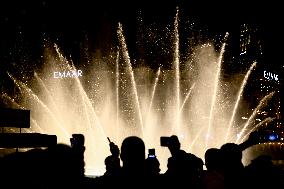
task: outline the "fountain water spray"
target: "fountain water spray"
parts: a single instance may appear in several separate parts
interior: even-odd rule
[[[143,124],[143,119],[140,106],[139,99],[137,91],[137,88],[135,80],[134,74],[130,60],[124,35],[123,36],[123,31],[122,26],[119,22],[117,34],[118,34],[119,41],[121,45],[122,54],[124,59],[126,62],[128,69],[129,69],[130,77],[133,89],[134,96],[136,101],[137,109],[139,117],[140,124],[142,133],[142,136],[144,136],[143,131],[144,133]]]
[[[149,106],[147,115],[147,119],[145,120],[148,120],[148,117],[150,113],[151,108],[152,110],[152,105],[154,98],[154,94],[155,96],[156,89],[158,82],[161,71],[160,67],[159,66],[156,76],[155,81],[153,86],[152,95],[151,93],[151,98]]]
[[[268,101],[269,100],[270,100],[275,93],[275,91],[274,91],[270,93],[263,98],[261,100],[257,107],[256,107],[251,115],[247,121],[239,134],[237,139],[236,139],[235,143],[239,143],[239,142],[247,128],[251,123],[255,117],[258,111],[265,106]]]
[[[178,22],[179,18],[178,16],[179,10],[178,7],[176,10],[176,14],[174,24],[174,65],[175,73],[175,77],[176,95],[176,121],[178,132],[181,132],[179,131],[180,127],[180,113],[179,115],[180,107],[180,67],[179,42],[179,37]]]
[[[15,79],[12,75],[8,73],[9,77],[13,80],[15,84],[19,89],[22,93],[24,89],[24,91],[28,94],[28,96],[35,100],[36,102],[40,104],[40,106],[46,110],[46,111],[55,121],[58,127],[64,133],[65,137],[69,138],[69,134],[66,130],[66,129],[62,127],[62,123],[58,120],[56,116],[46,105],[43,101],[39,99],[37,95],[29,88],[23,83],[22,82]]]
[[[256,62],[254,62],[251,66],[247,73],[246,74],[243,81],[239,91],[238,94],[237,98],[233,111],[229,124],[226,136],[225,141],[228,141],[228,137],[232,126],[233,121],[235,117],[236,112],[241,98],[243,93],[243,91],[247,83],[249,76],[256,65]]]
[[[65,57],[56,44],[51,48],[47,48],[44,55],[44,70],[35,72],[32,76],[34,80],[28,85],[12,76],[12,74],[8,74],[16,86],[20,90],[20,94],[16,94],[18,98],[14,98],[2,92],[2,98],[9,102],[11,106],[23,109],[31,109],[31,129],[49,134],[56,134],[60,142],[68,143],[72,133],[81,133],[85,135],[86,141],[85,161],[87,174],[101,175],[105,172],[104,159],[110,154],[107,136],[119,146],[125,137],[132,135],[142,136],[147,148],[155,148],[163,173],[166,169],[166,162],[171,153],[165,148],[160,148],[159,136],[168,136],[174,133],[178,135],[181,145],[185,145],[186,149],[202,158],[208,146],[218,147],[226,142],[228,138],[236,133],[235,120],[237,108],[241,101],[245,86],[248,82],[248,77],[257,63],[252,64],[240,86],[235,104],[229,101],[229,108],[218,101],[224,100],[224,88],[231,85],[222,85],[221,67],[225,50],[225,43],[222,44],[220,52],[216,52],[213,44],[209,43],[196,45],[192,51],[184,56],[180,51],[180,45],[179,24],[179,11],[177,7],[172,28],[170,35],[174,43],[169,45],[172,52],[166,52],[173,56],[171,68],[162,67],[160,62],[154,66],[160,65],[158,70],[142,67],[132,67],[125,37],[123,33],[122,24],[118,24],[117,32],[118,46],[115,51],[110,54],[105,62],[105,57],[99,59],[88,56],[87,62],[90,67],[82,72],[82,77],[50,77],[54,71],[61,72],[73,70],[78,71],[73,62]],[[257,125],[247,133],[248,128],[251,124],[258,110],[262,108],[274,93],[263,98],[242,129],[238,142],[244,139],[248,133],[261,126]],[[143,35],[143,40],[148,38],[146,30],[140,31]],[[269,123],[271,119],[266,119],[265,123]],[[226,111],[231,108],[234,112]],[[214,134],[219,136],[211,138]]]
[[[117,51],[116,64],[116,138],[118,138],[118,134],[119,120],[119,50]]]
[[[213,92],[211,105],[209,119],[208,127],[207,131],[206,140],[206,149],[207,147],[210,135],[210,131],[212,126],[213,115],[214,111],[214,107],[216,102],[218,87],[219,82],[220,78],[221,66],[222,61],[224,52],[225,52],[225,44],[224,42],[221,48],[221,51],[218,59],[217,66],[217,71],[214,82],[214,90]],[[226,33],[225,37],[225,41],[226,40],[229,34],[230,33]]]
[[[184,107],[184,106],[188,100],[192,90],[193,90],[195,86],[195,82],[190,88],[182,104],[182,105],[179,110],[179,114],[181,114]]]
[[[275,118],[267,117],[269,118],[266,118],[259,123],[253,127],[252,128],[252,129],[247,132],[247,134],[243,136],[243,137],[240,141],[241,144],[253,131],[257,130],[257,129],[265,124],[267,124],[273,121]]]

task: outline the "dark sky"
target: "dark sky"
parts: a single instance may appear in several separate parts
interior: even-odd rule
[[[33,74],[33,70],[29,69],[29,65],[40,65],[43,61],[42,57],[44,49],[43,45],[45,40],[58,44],[65,56],[71,55],[75,65],[82,63],[82,44],[86,39],[87,35],[90,50],[98,49],[102,50],[102,55],[108,55],[108,51],[114,46],[114,41],[117,40],[116,31],[118,22],[122,22],[127,41],[129,51],[135,45],[137,32],[137,12],[141,10],[146,23],[150,23],[154,22],[159,24],[163,27],[168,24],[172,23],[176,10],[177,5],[179,8],[181,21],[191,18],[208,28],[208,32],[213,31],[220,31],[225,32],[238,28],[240,23],[255,23],[261,26],[263,31],[263,38],[265,45],[265,64],[283,65],[282,55],[283,53],[283,20],[283,10],[281,10],[280,1],[276,3],[271,0],[267,1],[232,0],[218,0],[214,1],[210,0],[182,0],[167,2],[160,0],[142,0],[138,1],[134,0],[116,0],[102,0],[98,1],[94,0],[2,0],[0,2],[0,88],[4,86],[12,86],[6,72],[10,69],[24,71],[28,76]],[[157,67],[156,62],[170,61],[167,56],[161,56],[155,53],[152,58],[146,54],[147,60]],[[19,72],[19,77],[23,74]]]
[[[266,22],[277,19],[280,21],[281,12],[281,8],[280,4],[273,1],[258,1],[236,0],[229,1],[221,0],[213,1],[205,0],[201,1],[197,0],[179,0],[167,2],[160,0],[150,0],[136,1],[122,0],[118,1],[110,0],[103,0],[99,1],[93,0],[75,0],[71,1],[65,0],[60,0],[56,1],[52,0],[10,0],[8,1],[1,1],[0,5],[1,17],[1,27],[9,22],[8,26],[13,27],[13,25],[21,25],[27,28],[48,28],[61,29],[65,27],[81,26],[90,27],[100,20],[103,15],[106,14],[114,19],[120,20],[123,19],[130,19],[131,15],[138,10],[144,10],[150,16],[165,17],[171,12],[173,7],[178,6],[190,15],[198,15],[203,21],[218,24],[218,22],[223,24],[225,20],[233,23],[237,21],[253,21]]]
[[[97,22],[106,14],[113,19],[121,20],[122,19],[130,19],[134,12],[140,9],[144,10],[150,16],[165,17],[171,12],[173,7],[178,6],[190,15],[198,15],[203,21],[223,25],[224,23],[229,24],[235,23],[237,21],[248,21],[248,20],[261,22],[278,19],[280,21],[280,6],[272,1],[255,2],[242,0],[224,1],[226,0],[212,1],[183,0],[171,1],[171,3],[160,0],[152,0],[134,1],[122,0],[118,1],[110,0],[97,1],[93,0],[75,0],[71,1],[63,0],[58,1],[46,0],[11,0],[7,1],[1,1],[0,5],[1,17],[1,27],[9,27],[12,31],[15,26],[21,26],[27,29],[54,29],[59,30],[66,29],[70,27],[77,27],[77,29],[82,29],[79,27],[94,27],[96,22]]]
[[[0,39],[1,59],[8,62],[12,59],[16,57],[14,52],[16,48],[21,48],[33,54],[41,54],[41,48],[43,39],[49,39],[64,47],[71,54],[79,51],[79,46],[82,41],[85,34],[92,40],[96,42],[94,49],[98,46],[105,48],[110,48],[109,39],[113,35],[119,21],[123,24],[125,29],[129,34],[128,40],[134,39],[132,32],[137,26],[137,11],[141,10],[146,20],[164,24],[168,24],[175,14],[175,7],[179,6],[182,17],[191,17],[206,25],[210,30],[227,31],[234,27],[240,23],[257,23],[263,26],[265,33],[264,37],[270,53],[273,53],[280,48],[273,49],[281,38],[282,28],[280,31],[281,23],[281,13],[279,4],[272,1],[248,1],[243,0],[225,1],[226,0],[212,1],[182,0],[166,2],[161,0],[143,0],[139,1],[119,0],[121,1],[107,0],[94,1],[88,0],[62,0],[58,1],[46,0],[10,0],[8,1],[0,1]],[[18,52],[19,56],[21,56],[21,52]]]

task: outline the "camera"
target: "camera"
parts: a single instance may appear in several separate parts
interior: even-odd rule
[[[71,147],[84,146],[85,139],[83,134],[72,134],[72,138],[70,138]]]
[[[153,147],[152,149],[148,149],[148,158],[156,158],[155,151],[155,150]]]
[[[161,136],[160,139],[160,145],[166,147],[168,147],[169,146],[171,142],[171,138],[166,136]]]

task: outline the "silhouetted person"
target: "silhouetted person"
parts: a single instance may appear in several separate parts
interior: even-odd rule
[[[192,178],[193,186],[197,188],[201,188],[202,184],[202,177],[204,172],[203,165],[204,167],[204,163],[202,159],[194,155],[193,165],[192,170]]]
[[[145,167],[146,175],[150,177],[155,177],[160,175],[160,165],[159,161],[155,155],[150,155],[149,157],[149,154],[145,162]]]
[[[110,141],[109,140],[109,144],[111,155],[110,155],[107,157],[105,159],[106,173],[105,171],[104,176],[112,176],[110,177],[116,176],[114,177],[119,176],[120,172],[121,172],[120,159],[119,157],[120,153],[118,146],[114,143]]]
[[[79,187],[82,183],[82,175],[81,170],[84,169],[83,165],[81,161],[78,161],[78,154],[68,145],[62,144],[58,144],[53,147],[48,148],[49,158],[50,162],[49,165],[49,169],[48,184],[50,188],[70,188]]]
[[[279,168],[275,166],[274,165],[270,156],[266,155],[262,155],[260,156],[259,156],[253,160],[251,162],[248,166],[245,167],[246,183],[245,189],[246,188],[256,188],[260,189],[275,188],[284,188],[284,171]]]
[[[239,144],[229,143],[225,144],[221,147],[222,157],[223,155],[225,185],[225,188],[229,188],[231,189],[243,187],[247,186],[246,183],[246,176],[244,167],[241,160],[242,158],[242,152],[246,149],[250,147],[259,143],[266,142],[264,137],[260,137],[264,133],[257,131],[251,132],[247,140]]]
[[[186,184],[188,187],[192,187],[197,188],[200,182],[199,180],[203,164],[202,160],[195,156],[194,154],[188,153],[181,149],[181,146],[177,136],[173,134],[170,138],[170,141],[168,145],[168,149],[169,149],[171,153],[171,157],[168,158],[167,169],[167,170],[164,175],[164,187],[170,188],[171,187],[182,187]]]
[[[72,134],[72,138],[70,138],[70,141],[74,157],[74,161],[76,161],[75,165],[74,163],[74,168],[78,169],[77,170],[76,174],[78,175],[76,177],[83,179],[85,175],[85,163],[84,158],[85,146],[85,138],[83,134]]]
[[[214,171],[216,170],[218,171],[222,171],[223,167],[222,166],[222,157],[220,149],[215,148],[212,148],[208,149],[205,153],[205,165],[207,170],[212,171],[210,170]]]
[[[204,171],[204,173],[202,177],[202,188],[207,189],[224,189],[224,179],[223,166],[222,164],[223,160],[222,155],[220,149],[214,148],[209,148],[205,153],[205,165],[207,169],[207,170]]]
[[[168,144],[168,148],[171,153],[172,157],[178,156],[182,153],[183,154],[186,152],[182,150],[181,149],[181,145],[177,136],[176,135],[172,135],[171,137],[170,135],[170,143]]]
[[[260,143],[261,142],[266,142],[262,140],[264,139],[260,140],[260,139],[258,131],[253,131],[255,132],[251,132],[249,135],[248,139],[238,145],[241,151],[243,151],[252,146]]]
[[[225,184],[225,188],[233,189],[238,188],[238,189],[244,186],[244,167],[242,163],[242,150],[240,146],[234,143],[227,143],[223,145],[220,147],[223,158],[224,176]]]
[[[168,146],[167,146],[171,154],[171,157],[168,158],[167,169],[167,170],[165,173],[165,175],[173,177],[180,177],[184,175],[185,168],[186,162],[187,159],[193,157],[189,155],[185,152],[185,151],[181,149],[181,145],[177,136],[176,135],[172,135],[170,138],[170,142],[169,142]],[[192,153],[191,155],[193,155]]]
[[[97,188],[126,188],[141,187],[146,186],[147,181],[145,179],[145,147],[144,143],[142,139],[136,136],[129,136],[123,140],[120,151],[120,158],[122,162],[122,166],[119,172],[118,176],[102,176],[97,179],[98,183]],[[105,159],[108,161],[108,158]]]
[[[0,168],[1,172],[0,178],[1,182],[1,188],[29,188],[33,189],[40,188],[45,188],[47,187],[45,178],[48,174],[46,166],[47,166],[47,157],[44,150],[39,149],[32,149],[25,152],[17,152],[9,154],[2,158],[2,164]]]
[[[123,176],[136,177],[144,176],[145,170],[145,145],[142,139],[138,137],[134,136],[129,136],[123,140],[121,147],[121,152],[120,157],[123,163],[122,170],[122,174]]]
[[[148,156],[145,161],[145,178],[145,187],[152,188],[162,188],[162,184],[163,182],[162,177],[163,179],[162,174],[160,174],[161,169],[160,168],[160,163],[156,155],[155,154],[155,149],[149,149],[149,153]]]

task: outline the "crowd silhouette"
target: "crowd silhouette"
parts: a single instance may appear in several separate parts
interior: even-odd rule
[[[1,157],[0,162],[0,172],[1,188],[41,188],[45,189],[56,188],[108,188],[112,187],[119,188],[132,188],[136,187],[143,188],[178,188],[182,187],[198,189],[223,189],[256,188],[260,189],[265,188],[284,188],[284,170],[274,165],[270,156],[266,155],[261,155],[253,160],[245,167],[242,162],[242,152],[249,147],[258,143],[253,132],[246,141],[240,144],[230,143],[223,144],[220,148],[208,148],[204,155],[204,161],[199,157],[182,149],[180,142],[177,136],[173,135],[168,138],[170,142],[167,145],[170,155],[167,162],[167,169],[164,173],[160,173],[160,163],[154,153],[146,157],[146,151],[144,141],[140,138],[136,136],[129,136],[124,139],[120,148],[113,142],[109,140],[110,155],[105,158],[105,164],[106,170],[103,175],[92,178],[85,176],[85,169],[84,154],[85,150],[84,141],[84,136],[81,134],[72,135],[70,145],[62,144],[57,144],[44,149],[31,149],[25,152],[14,152]]]

